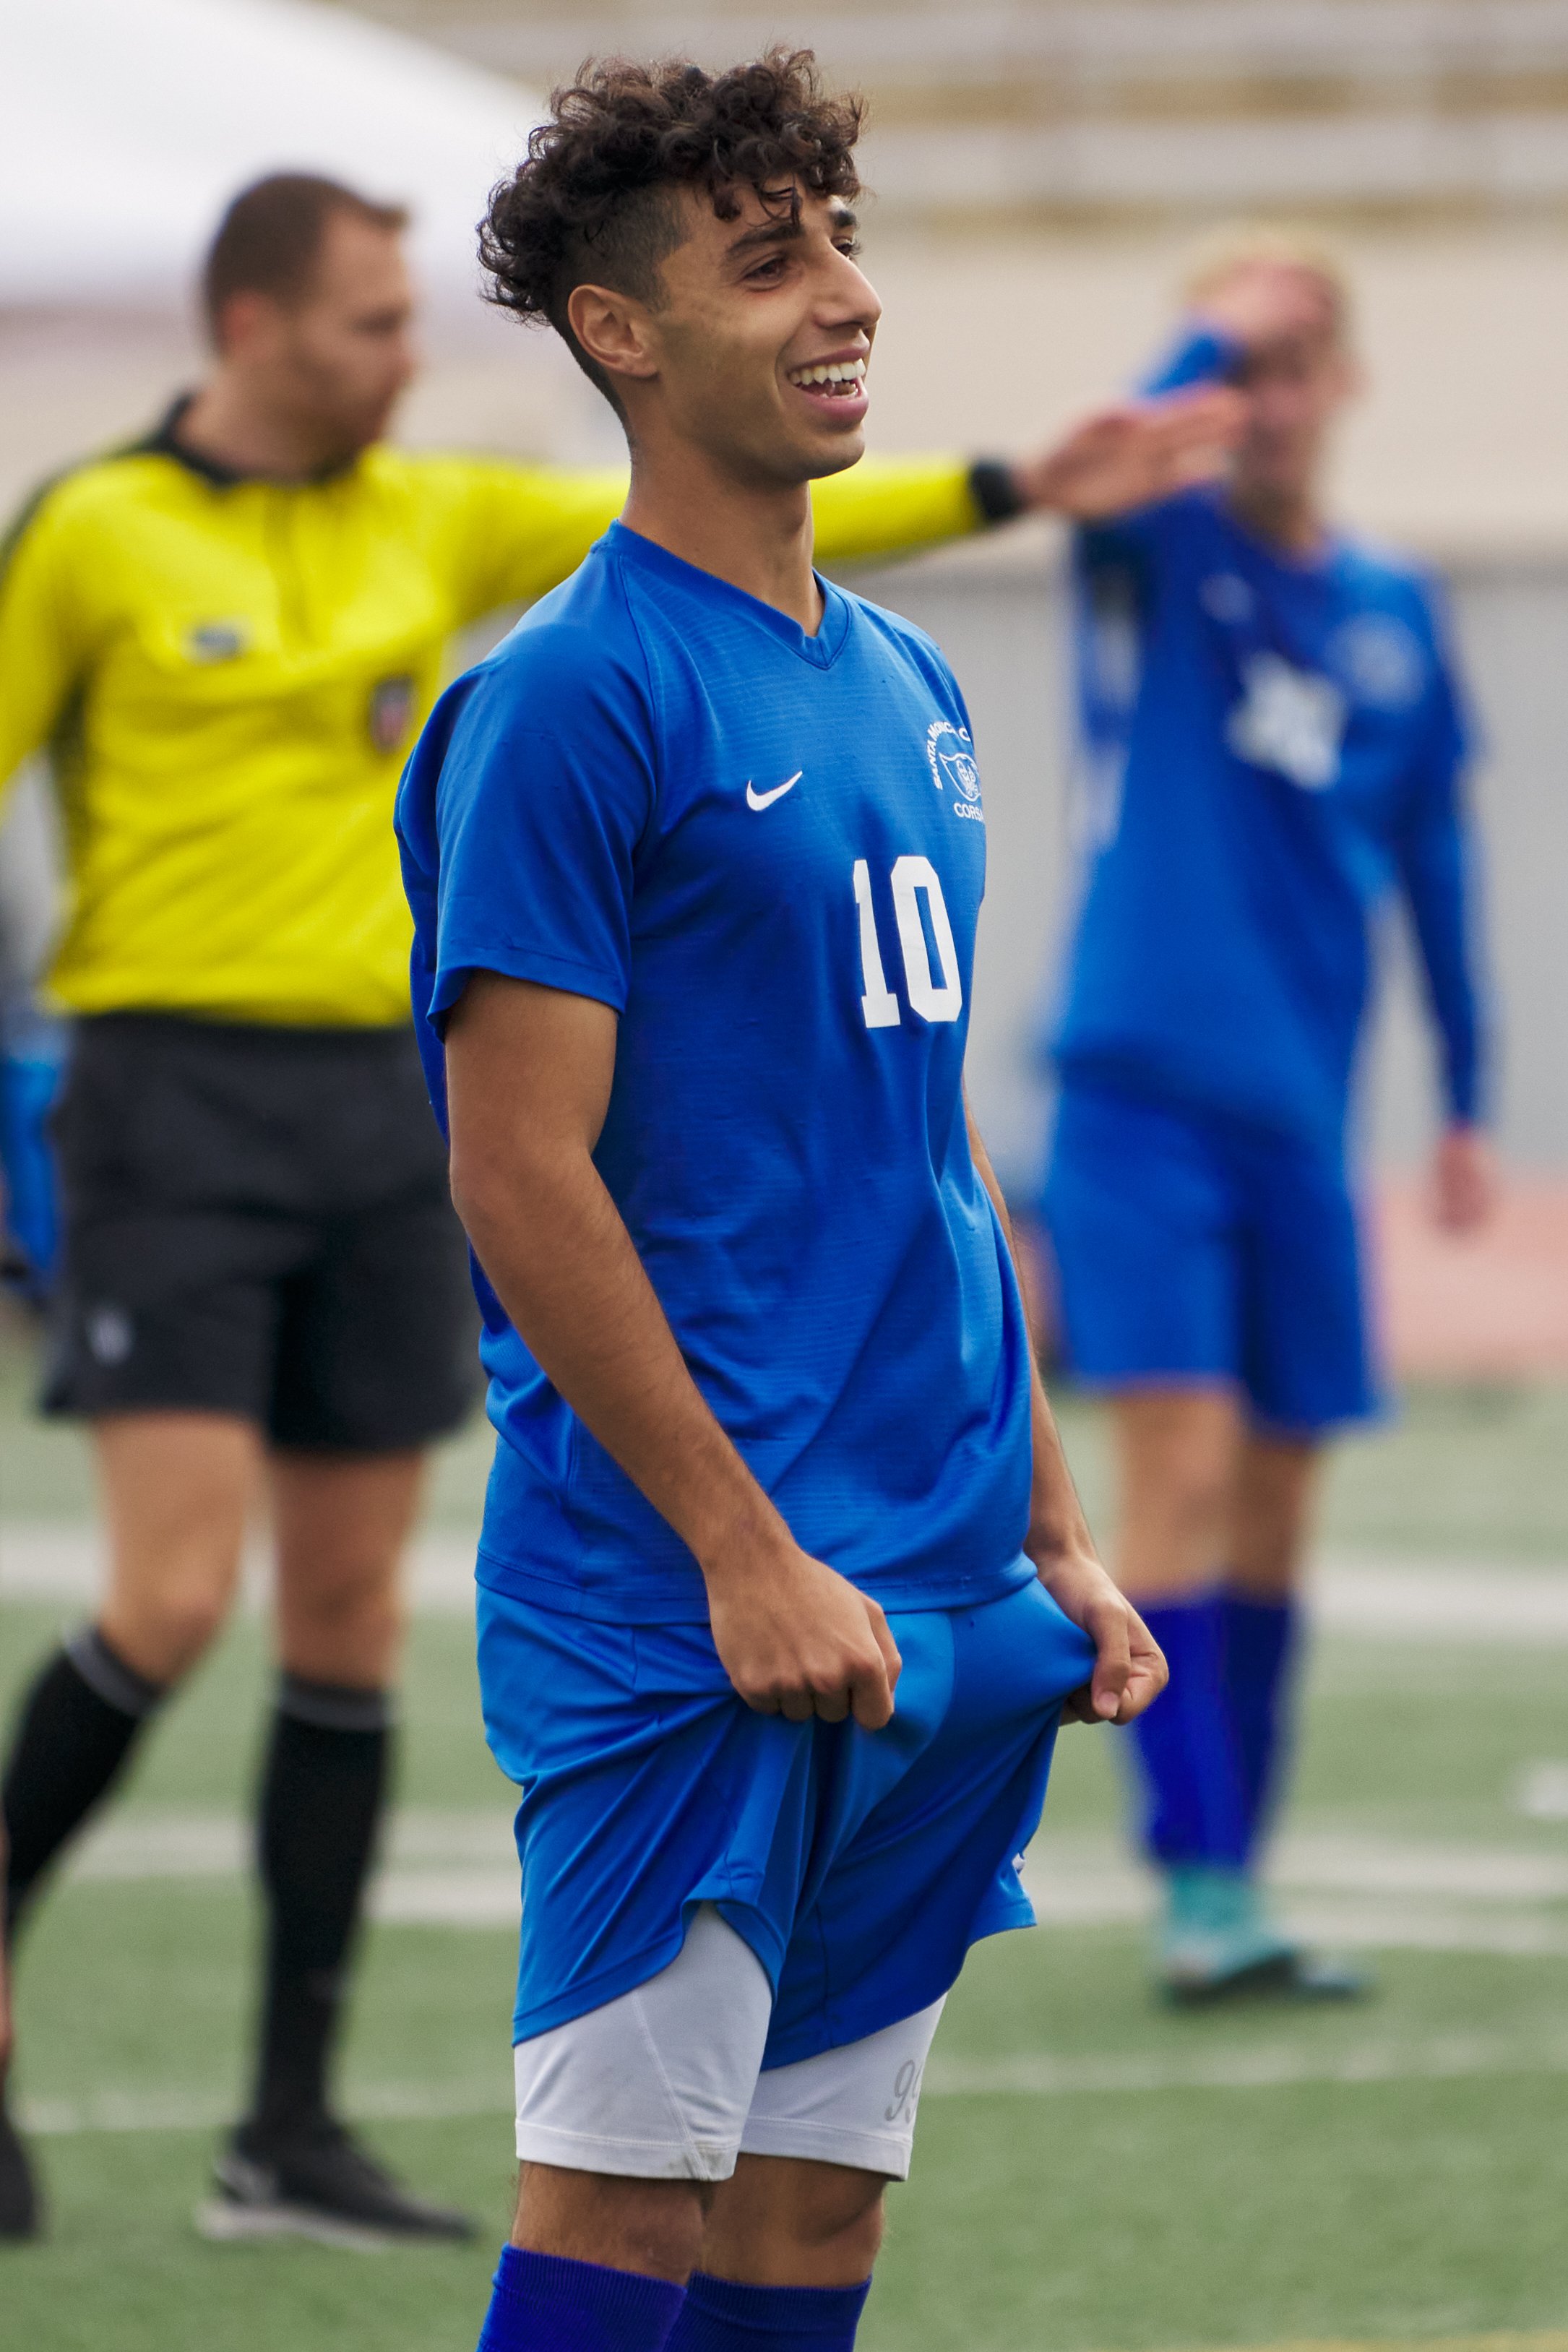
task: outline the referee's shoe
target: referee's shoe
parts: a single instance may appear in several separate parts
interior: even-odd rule
[[[354,2251],[400,2242],[465,2242],[474,2235],[474,2225],[463,2215],[410,2196],[332,2117],[322,2115],[281,2132],[263,2131],[253,2124],[239,2126],[214,2165],[216,2195],[196,2210],[197,2231],[211,2241],[249,2242],[296,2235]]]

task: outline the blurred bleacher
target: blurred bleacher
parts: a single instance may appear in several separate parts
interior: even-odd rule
[[[815,47],[837,79],[868,89],[875,108],[867,163],[885,205],[923,216],[973,214],[1060,226],[1268,202],[1347,214],[1484,215],[1568,206],[1568,6],[1563,0],[1039,0],[958,7],[935,0],[764,9],[742,0],[585,0],[572,8],[544,0],[364,0],[370,13],[451,46],[473,60],[544,87],[568,74],[588,50],[679,51],[725,61],[777,37]]]

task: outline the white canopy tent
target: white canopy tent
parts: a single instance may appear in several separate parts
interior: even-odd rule
[[[187,299],[194,269],[218,211],[237,186],[272,168],[316,169],[414,208],[416,259],[444,327],[475,311],[474,226],[489,184],[517,159],[539,108],[525,90],[425,45],[311,0],[0,0],[0,308],[175,311]]]

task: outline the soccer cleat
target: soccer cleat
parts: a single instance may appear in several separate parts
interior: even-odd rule
[[[214,2165],[217,2194],[198,2208],[195,2221],[201,2235],[217,2242],[248,2242],[295,2235],[351,2251],[373,2251],[395,2243],[468,2241],[476,2231],[468,2217],[411,2196],[333,2120],[323,2116],[288,2134],[263,2134],[253,2126],[242,2126]]]
[[[1166,1973],[1162,1983],[1163,1997],[1172,2006],[1192,2008],[1257,1999],[1303,2004],[1338,2002],[1365,1999],[1374,1989],[1372,1976],[1341,1958],[1287,1947],[1275,1953],[1206,1975]]]
[[[24,2145],[8,2115],[0,2084],[0,2242],[17,2242],[34,2239],[41,2233],[42,2215],[37,2182]]]
[[[1163,2000],[1174,2006],[1199,2007],[1234,2000],[1266,1999],[1302,2003],[1348,2000],[1363,1997],[1371,1989],[1371,1978],[1344,1962],[1304,1951],[1271,1925],[1254,1882],[1237,1869],[1195,1864],[1173,1866],[1167,1874],[1167,1908],[1160,1943],[1159,1983]]]

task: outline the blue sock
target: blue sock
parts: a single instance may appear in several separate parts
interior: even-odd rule
[[[1223,1601],[1222,1650],[1226,1701],[1241,1777],[1250,1851],[1267,1822],[1278,1783],[1278,1769],[1289,1734],[1290,1671],[1299,1627],[1299,1612],[1293,1601],[1267,1602],[1227,1592]]]
[[[1224,1685],[1223,1602],[1217,1591],[1181,1601],[1151,1604],[1141,1612],[1171,1666],[1169,1686],[1132,1727],[1144,1787],[1143,1835],[1147,1850],[1159,1864],[1201,1864],[1240,1869],[1249,1853],[1248,1814]]]
[[[689,2281],[686,2303],[668,2342],[668,2352],[850,2352],[871,2280],[846,2289],[752,2285],[726,2281],[698,2272]]]
[[[685,2290],[659,2278],[521,2250],[509,2245],[504,2249],[493,2281],[494,2292],[479,2343],[479,2352],[663,2352],[680,2313]]]

